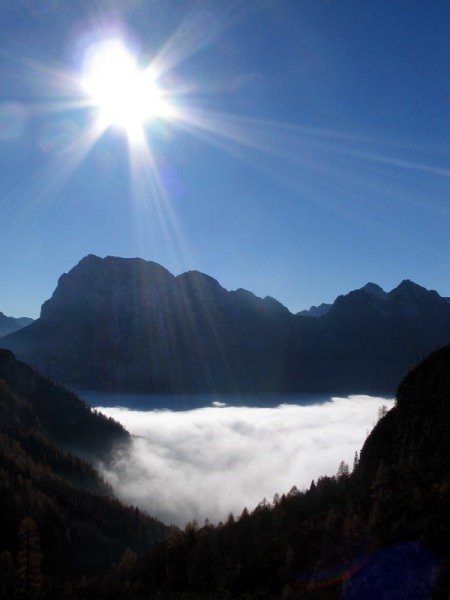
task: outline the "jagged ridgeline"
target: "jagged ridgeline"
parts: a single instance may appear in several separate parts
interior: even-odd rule
[[[74,395],[35,372],[31,368],[15,359],[11,352],[0,349],[0,598],[65,598],[62,589],[66,583],[79,585],[84,575],[91,576],[119,561],[127,549],[140,553],[166,535],[167,527],[135,509],[123,507],[114,497],[110,487],[92,466],[80,457],[107,461],[116,446],[126,444],[130,436],[120,424],[92,411]]]
[[[53,295],[42,307],[40,318],[28,326],[1,339],[0,345],[11,349],[21,358],[56,380],[93,389],[147,392],[387,392],[391,395],[406,371],[433,349],[450,341],[450,301],[407,280],[388,293],[373,283],[340,297],[332,304],[294,315],[272,297],[260,298],[245,290],[228,291],[212,278],[195,270],[176,277],[157,263],[141,260],[89,255],[60,279]]]

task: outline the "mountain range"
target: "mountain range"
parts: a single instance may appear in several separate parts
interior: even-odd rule
[[[113,491],[88,461],[110,462],[117,447],[126,445],[130,438],[122,426],[91,409],[70,392],[16,359],[9,350],[0,350],[0,598],[63,600],[186,598],[326,600],[386,599],[407,600],[446,600],[450,586],[450,484],[449,480],[450,440],[450,344],[433,352],[407,373],[398,386],[395,407],[380,418],[355,459],[352,471],[343,461],[334,477],[321,476],[302,492],[295,487],[274,496],[272,503],[264,499],[252,512],[244,508],[240,516],[229,515],[225,523],[187,523],[184,529],[169,528],[133,507],[125,507],[115,499]],[[413,294],[417,286],[406,284]]]
[[[33,319],[26,317],[22,317],[16,318],[8,316],[1,312],[0,313],[0,336],[3,336],[18,330],[28,325],[33,322]]]
[[[272,297],[260,298],[245,290],[227,291],[213,278],[194,270],[175,277],[159,264],[143,260],[89,255],[61,277],[51,298],[43,304],[40,317],[28,326],[1,338],[0,344],[57,381],[92,389],[144,392],[374,392],[392,393],[405,372],[430,351],[450,341],[450,300],[407,280],[387,293],[373,282],[338,298],[333,303],[295,315]]]

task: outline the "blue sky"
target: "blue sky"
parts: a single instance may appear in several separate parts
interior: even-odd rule
[[[406,277],[450,297],[450,144],[450,4],[446,1],[260,0],[252,2],[127,0],[2,0],[0,14],[0,311],[12,316],[38,316],[41,304],[51,295],[58,278],[88,253],[144,258],[158,262],[176,274],[192,268],[208,273],[228,289],[243,287],[261,296],[272,295],[294,311],[324,302],[373,280],[389,290]],[[98,113],[80,84],[91,47],[113,37],[122,40],[141,68],[157,64],[158,81],[177,117],[158,117],[145,124],[145,142],[135,146],[120,127],[110,127],[93,136]]]

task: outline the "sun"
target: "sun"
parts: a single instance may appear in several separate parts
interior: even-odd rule
[[[143,69],[138,66],[135,57],[120,40],[112,39],[103,42],[91,48],[86,57],[82,82],[82,86],[91,103],[98,111],[100,125],[103,130],[113,125],[124,130],[129,138],[134,138],[142,133],[144,127],[148,122],[160,118],[170,118],[174,113],[164,89],[157,83],[157,78],[150,67]]]

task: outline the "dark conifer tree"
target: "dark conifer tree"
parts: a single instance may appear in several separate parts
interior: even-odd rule
[[[30,597],[37,597],[42,588],[43,584],[43,578],[41,570],[42,556],[38,531],[35,520],[28,516],[22,520],[19,531],[19,548],[17,560],[17,574],[22,590]]]

